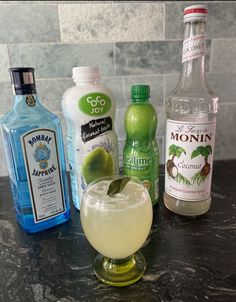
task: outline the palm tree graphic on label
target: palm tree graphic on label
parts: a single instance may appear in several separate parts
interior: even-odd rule
[[[201,169],[201,170],[196,173],[191,179],[192,183],[196,183],[199,185],[203,182],[204,182],[208,175],[209,175],[211,168],[210,164],[208,162],[208,158],[211,153],[212,155],[212,149],[211,145],[206,145],[205,147],[203,146],[199,146],[193,151],[191,155],[191,159],[192,159],[200,155],[204,157],[205,164],[204,165]]]
[[[173,144],[169,146],[169,156],[171,156],[173,157],[166,162],[166,166],[167,172],[170,177],[175,180],[179,183],[183,183],[185,185],[190,186],[191,184],[191,182],[184,176],[180,173],[179,172],[177,167],[174,162],[175,157],[180,158],[183,152],[186,156],[186,152],[185,149],[181,147],[174,144]]]

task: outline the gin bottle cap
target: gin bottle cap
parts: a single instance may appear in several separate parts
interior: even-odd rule
[[[195,5],[189,6],[184,9],[184,22],[197,21],[202,21],[206,22],[207,20],[208,10],[206,5],[201,4],[199,5]]]
[[[32,94],[36,94],[36,88],[34,74],[34,68],[30,67],[11,67],[13,68],[9,68],[10,76],[14,94],[19,95]]]

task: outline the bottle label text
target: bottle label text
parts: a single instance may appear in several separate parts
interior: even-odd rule
[[[37,223],[65,212],[65,202],[62,187],[61,174],[59,162],[55,131],[48,129],[35,129],[23,135],[21,139],[25,164],[31,199],[35,223]]]
[[[212,173],[213,154],[215,131],[215,123],[211,122],[202,124],[197,123],[179,122],[180,121],[167,120],[166,143],[165,181],[165,189],[167,193],[175,198],[192,201],[205,199],[209,197]]]

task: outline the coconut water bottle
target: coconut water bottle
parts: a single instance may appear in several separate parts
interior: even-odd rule
[[[136,177],[141,180],[149,192],[153,205],[157,202],[159,194],[159,152],[156,138],[157,120],[157,115],[155,109],[149,101],[150,93],[150,87],[147,85],[134,85],[131,89],[132,104],[130,104],[126,112],[125,119],[126,141],[123,153],[124,171],[124,176]]]
[[[115,103],[113,95],[111,91],[100,83],[100,75],[98,67],[87,66],[73,68],[73,79],[76,85],[70,88],[64,93],[62,101],[62,109],[67,125],[67,145],[73,202],[76,208],[80,210],[80,202],[81,196],[88,184],[100,177],[109,176],[119,173],[117,136],[114,129],[115,107]]]
[[[205,69],[204,69],[206,45],[206,26],[208,10],[205,5],[200,4],[185,8],[184,13],[184,21],[185,25],[182,58],[182,72],[177,86],[171,94],[167,97],[165,105],[167,117],[166,130],[166,154],[165,185],[164,202],[167,208],[176,213],[188,216],[193,216],[202,214],[208,211],[211,203],[211,185],[215,132],[216,114],[218,110],[218,98],[208,86],[205,76]]]

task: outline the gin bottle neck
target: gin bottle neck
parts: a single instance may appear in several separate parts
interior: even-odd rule
[[[14,104],[15,106],[20,104],[21,108],[22,106],[26,108],[31,107],[35,107],[35,106],[40,104],[40,100],[39,99],[36,91],[32,94],[15,94],[14,97]]]
[[[206,41],[206,22],[200,21],[192,21],[185,24],[184,36],[182,58],[182,71],[179,83],[179,85],[182,89],[194,91],[196,89],[203,88],[207,87],[205,76],[205,63]]]

